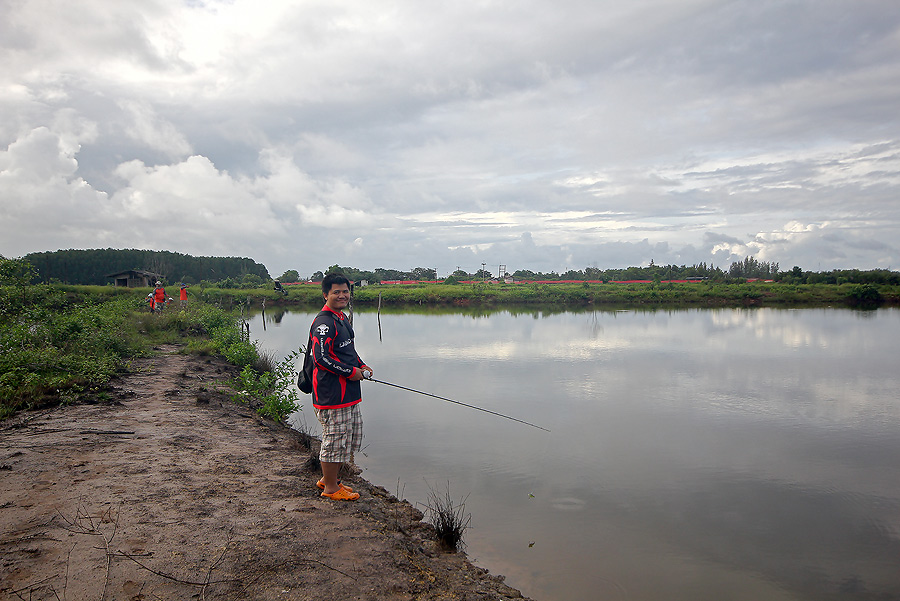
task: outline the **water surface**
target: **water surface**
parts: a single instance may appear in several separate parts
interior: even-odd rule
[[[547,427],[550,433],[452,404],[374,383],[364,383],[365,449],[358,461],[367,479],[422,506],[433,488],[463,499],[472,518],[467,551],[473,559],[535,599],[742,600],[900,599],[900,413],[897,353],[900,343],[900,310],[865,312],[837,309],[706,310],[463,314],[391,313],[357,313],[354,322],[359,353],[381,379],[480,406]],[[304,340],[314,313],[269,314],[251,322],[253,337],[282,356]],[[299,418],[318,435],[318,426],[306,395]]]

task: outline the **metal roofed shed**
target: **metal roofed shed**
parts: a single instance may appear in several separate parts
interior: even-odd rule
[[[163,275],[143,270],[133,269],[107,275],[106,278],[112,278],[115,287],[125,287],[129,288],[144,287],[153,287],[156,281],[165,279]]]

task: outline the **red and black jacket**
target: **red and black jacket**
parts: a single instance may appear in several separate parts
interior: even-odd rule
[[[351,406],[361,402],[361,390],[360,381],[352,381],[347,378],[353,374],[353,369],[366,367],[356,352],[354,344],[354,333],[347,317],[341,311],[333,311],[326,306],[314,319],[310,331],[311,355],[314,361],[313,380],[313,406],[318,409],[333,409]]]

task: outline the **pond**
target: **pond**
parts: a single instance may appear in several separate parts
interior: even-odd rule
[[[843,309],[719,309],[713,310],[544,312],[539,311],[354,313],[357,348],[378,379],[467,403],[542,426],[550,432],[444,401],[371,382],[363,383],[364,450],[357,460],[365,478],[423,508],[432,490],[464,502],[472,524],[465,537],[470,558],[536,600],[623,599],[634,601],[900,599],[900,370],[900,310],[862,312]],[[270,313],[252,318],[251,335],[280,358],[304,343],[314,312]],[[304,407],[295,419],[320,434],[308,397],[301,394]]]

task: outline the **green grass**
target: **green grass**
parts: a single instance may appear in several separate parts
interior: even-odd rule
[[[147,344],[128,323],[134,308],[134,299],[124,296],[97,298],[87,295],[70,295],[65,291],[43,286],[29,291],[23,300],[16,291],[0,288],[0,396],[0,419],[18,410],[72,399],[85,392],[95,390],[123,368],[125,359],[145,353]]]
[[[100,390],[116,373],[125,371],[128,360],[150,353],[152,346],[167,343],[183,343],[190,352],[221,355],[240,368],[255,363],[259,360],[258,348],[242,334],[237,314],[209,304],[195,302],[184,311],[171,307],[162,313],[150,314],[144,302],[144,292],[106,287],[36,285],[21,287],[0,286],[0,420],[22,410],[79,400],[87,395],[96,396]]]

